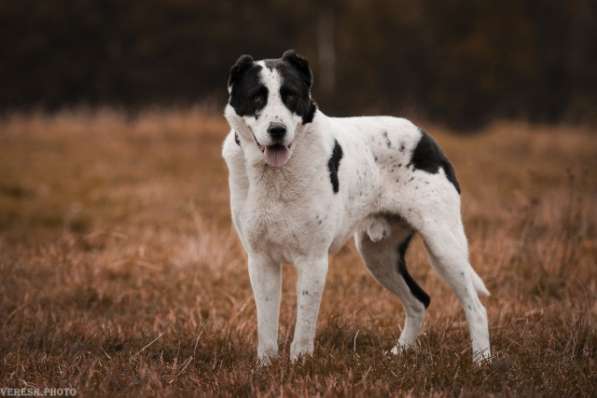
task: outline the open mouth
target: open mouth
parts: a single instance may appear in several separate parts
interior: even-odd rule
[[[263,146],[259,146],[264,155],[266,163],[272,167],[276,167],[276,168],[284,166],[288,161],[290,157],[290,150],[292,143],[287,146],[280,144],[273,144],[275,145]]]

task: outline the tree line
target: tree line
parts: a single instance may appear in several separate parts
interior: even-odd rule
[[[463,129],[476,127],[495,117],[521,118],[544,122],[595,122],[597,94],[597,2],[586,0],[553,1],[507,0],[498,1],[456,0],[291,1],[287,0],[241,1],[171,0],[8,0],[0,3],[0,108],[4,111],[34,108],[52,110],[79,104],[94,106],[108,104],[130,108],[152,105],[176,105],[209,101],[223,105],[227,94],[225,85],[228,69],[240,54],[249,53],[256,58],[275,57],[291,47],[308,57],[315,75],[314,96],[326,112],[339,115],[385,113],[431,118]]]

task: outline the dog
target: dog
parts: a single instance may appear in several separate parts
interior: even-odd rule
[[[292,263],[297,269],[297,309],[295,330],[289,357],[293,361],[313,353],[317,319],[328,268],[328,256],[336,252],[353,236],[359,253],[371,274],[380,284],[399,297],[405,311],[405,322],[398,341],[390,353],[397,354],[415,346],[431,298],[412,277],[406,267],[405,254],[415,233],[420,233],[434,268],[453,290],[463,307],[469,328],[474,361],[478,363],[491,357],[487,313],[478,296],[490,294],[470,263],[467,240],[460,215],[460,189],[453,167],[433,138],[407,119],[387,116],[338,118],[325,115],[312,98],[313,75],[307,60],[291,49],[276,59],[255,60],[249,55],[242,55],[230,70],[227,86],[229,97],[224,113],[231,129],[223,144],[222,154],[229,171],[230,204],[233,223],[248,258],[248,269],[257,312],[257,359],[265,365],[278,355],[278,330],[281,287],[281,268],[284,263]]]

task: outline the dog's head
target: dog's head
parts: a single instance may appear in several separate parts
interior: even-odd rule
[[[311,90],[313,77],[307,60],[297,54],[292,50],[288,50],[278,59],[271,59],[256,61],[249,55],[242,55],[230,70],[228,82],[229,100],[225,110],[225,115],[232,128],[244,137],[262,153],[264,161],[272,167],[283,167],[292,155],[294,141],[304,125],[312,121],[316,108],[311,96]]]

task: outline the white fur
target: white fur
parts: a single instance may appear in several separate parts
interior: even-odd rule
[[[371,273],[380,283],[399,296],[406,312],[405,326],[393,353],[413,346],[422,326],[425,308],[413,295],[396,269],[398,243],[413,229],[422,235],[434,267],[453,289],[463,306],[471,335],[474,360],[490,358],[490,346],[486,311],[476,293],[489,294],[469,262],[467,242],[460,216],[460,196],[443,171],[433,174],[407,166],[421,135],[420,130],[407,119],[388,117],[331,118],[318,110],[312,122],[303,125],[300,117],[291,113],[280,100],[278,93],[280,78],[276,71],[263,68],[262,80],[269,89],[268,103],[258,117],[239,117],[230,105],[226,106],[225,115],[232,129],[224,141],[223,156],[229,169],[232,219],[248,258],[250,278],[256,302],[258,323],[258,357],[264,364],[278,354],[278,327],[282,263],[293,263],[297,270],[297,321],[290,354],[292,360],[312,353],[320,301],[324,287],[328,265],[328,255],[342,247],[352,235]],[[292,156],[283,168],[272,168],[266,164],[255,140],[261,145],[269,145],[267,127],[274,120],[288,125],[287,144],[292,143]],[[338,172],[339,192],[334,194],[327,165],[336,139],[344,152]],[[399,215],[405,223],[390,223],[382,214]],[[235,130],[241,144],[235,143]]]

